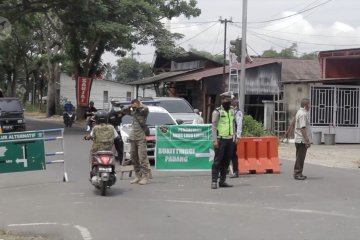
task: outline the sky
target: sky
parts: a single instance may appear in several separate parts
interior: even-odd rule
[[[261,55],[266,50],[273,49],[277,51],[289,47],[295,42],[298,47],[298,55],[314,52],[327,50],[356,48],[360,47],[360,23],[358,15],[360,8],[360,0],[247,0],[247,45],[249,54],[253,56]],[[178,32],[184,34],[184,38],[176,43],[188,51],[191,47],[200,50],[215,54],[223,54],[224,42],[224,24],[220,23],[219,18],[230,20],[234,23],[228,23],[227,34],[227,47],[229,47],[229,41],[241,37],[242,19],[242,10],[243,0],[197,0],[202,13],[199,17],[188,19],[182,17],[173,19],[167,23],[172,32]],[[136,46],[134,52],[138,61],[152,63],[155,49],[151,46]],[[114,64],[118,58],[108,53],[104,55],[104,61]]]

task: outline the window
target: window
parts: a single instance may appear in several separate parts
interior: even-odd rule
[[[109,102],[108,95],[108,91],[104,91],[103,94],[103,103],[108,103]]]
[[[131,101],[132,99],[131,100],[132,95],[131,97],[131,92],[127,92],[126,95],[126,99],[127,101]]]

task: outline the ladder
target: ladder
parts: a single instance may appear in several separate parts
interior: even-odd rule
[[[287,118],[286,103],[283,98],[284,98],[284,96],[283,87],[279,87],[279,89],[278,94],[274,95],[275,107],[275,121],[274,119],[275,126],[274,133],[279,137],[283,137],[285,134],[287,130]]]
[[[237,97],[239,97],[238,89],[239,83],[239,72],[237,68],[234,68],[230,67],[229,72],[228,89],[228,91],[232,92]]]

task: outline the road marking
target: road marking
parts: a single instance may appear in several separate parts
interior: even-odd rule
[[[93,239],[88,229],[84,227],[79,225],[72,226],[75,228],[79,231],[81,235],[83,240],[91,240]],[[32,226],[49,225],[58,225],[58,223],[54,223],[48,222],[50,223],[33,223],[15,224],[9,224],[8,227],[12,227],[27,226]],[[68,226],[71,224],[64,223],[66,224],[61,224],[64,226]]]
[[[264,209],[283,211],[288,212],[300,213],[309,214],[311,214],[326,215],[340,217],[351,218],[358,219],[359,217],[357,216],[344,214],[336,212],[328,212],[316,210],[306,209],[288,209],[274,208],[268,207]]]
[[[57,223],[27,223],[25,224],[11,224],[7,226],[11,227],[24,226],[32,226],[47,225],[57,225]]]
[[[79,230],[84,240],[91,240],[93,239],[90,233],[87,228],[84,227],[79,225],[75,225],[74,227]]]
[[[271,210],[297,213],[302,214],[311,214],[326,215],[335,217],[339,217],[355,219],[359,219],[359,217],[357,216],[345,214],[337,212],[327,212],[318,210],[304,209],[285,209],[270,207],[261,207],[266,210]],[[207,201],[203,201],[183,200],[173,200],[169,199],[164,201],[168,202],[177,203],[189,204],[210,205],[214,205],[228,207],[257,207],[255,206],[236,203],[213,202]]]

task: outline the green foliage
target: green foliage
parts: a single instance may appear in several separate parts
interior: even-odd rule
[[[305,53],[303,54],[299,57],[297,57],[297,44],[295,43],[293,43],[290,47],[282,49],[280,52],[278,52],[272,48],[263,52],[262,57],[283,58],[296,58],[308,60],[316,59],[317,57],[317,53],[315,52],[309,53]]]
[[[126,83],[142,79],[143,78],[153,76],[153,75],[150,64],[143,62],[138,62],[136,59],[127,57],[117,61],[117,66],[115,67],[116,81]]]
[[[299,58],[302,59],[309,60],[313,60],[317,59],[318,55],[317,52],[313,52],[311,53],[305,53]]]
[[[249,115],[245,115],[243,121],[242,136],[245,137],[255,137],[266,136],[271,135],[268,131],[264,130],[263,124],[260,122],[259,122],[252,118],[253,117]]]
[[[214,55],[206,51],[201,51],[194,49],[196,48],[191,47],[189,50],[189,52],[192,52],[196,54],[204,57],[217,62],[219,63],[223,63],[223,60],[224,56],[222,55]]]
[[[264,57],[275,57],[292,58],[297,58],[297,44],[295,43],[293,43],[290,47],[282,49],[280,52],[278,52],[272,48],[269,50],[264,51],[262,55]]]

